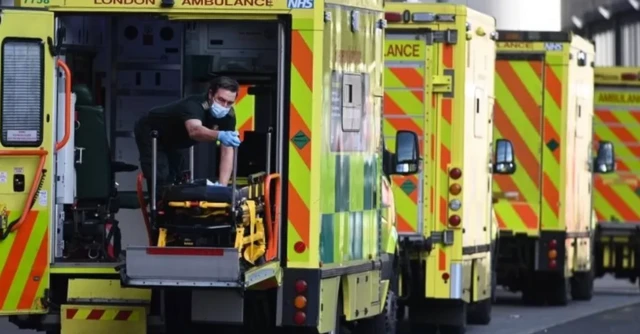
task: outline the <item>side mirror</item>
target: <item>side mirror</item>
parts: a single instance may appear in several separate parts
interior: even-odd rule
[[[597,155],[594,159],[594,172],[601,174],[606,174],[614,172],[616,168],[615,163],[615,157],[614,146],[612,142],[606,141],[600,141],[598,150]]]
[[[493,173],[497,174],[506,175],[510,175],[516,172],[516,164],[514,155],[514,151],[512,143],[508,140],[504,139],[498,139],[496,142],[496,147],[494,156]]]
[[[411,175],[417,173],[419,170],[420,161],[418,147],[418,137],[414,132],[410,131],[401,130],[396,133],[396,141],[395,160],[394,169],[392,174],[401,175]]]

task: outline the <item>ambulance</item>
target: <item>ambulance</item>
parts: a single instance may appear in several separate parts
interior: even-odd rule
[[[513,147],[508,139],[501,139],[493,143],[494,68],[496,27],[494,18],[461,5],[443,4],[387,3],[385,8],[388,25],[385,44],[384,103],[384,137],[390,143],[398,132],[407,130],[420,134],[421,172],[414,176],[394,175],[393,182],[400,247],[401,296],[400,315],[408,306],[411,329],[416,333],[464,333],[467,323],[486,324],[490,323],[493,287],[493,264],[497,227],[492,212],[492,174],[510,174],[516,169]]]
[[[20,328],[65,334],[124,333],[255,332],[337,333],[345,325],[355,333],[394,333],[396,296],[389,286],[396,275],[397,234],[393,217],[383,214],[393,210],[393,196],[388,193],[382,201],[383,186],[391,175],[411,175],[419,172],[418,135],[408,130],[398,132],[392,143],[394,154],[385,154],[382,135],[384,18],[383,1],[243,0],[232,1],[212,0],[23,0],[0,11],[0,129],[0,313]],[[217,175],[216,144],[198,144],[190,153],[189,170],[171,186],[158,190],[153,169],[150,190],[137,167],[136,143],[132,133],[135,121],[148,109],[193,94],[204,94],[211,78],[222,75],[236,78],[242,86],[237,101],[238,123],[244,142],[235,151],[232,187],[210,187],[207,180]],[[168,136],[154,131],[148,134],[156,153],[158,136]]]
[[[566,32],[498,31],[498,37],[495,84],[494,138],[510,138],[514,145],[518,170],[510,176],[494,175],[495,207],[500,229],[497,283],[512,291],[521,291],[524,302],[534,304],[567,305],[570,295],[573,300],[591,300],[593,293],[594,226],[592,216],[592,203],[593,175],[611,173],[614,169],[612,142],[600,142],[598,154],[592,154],[593,93],[593,77],[594,45],[580,37]]]
[[[594,181],[594,209],[597,222],[595,252],[595,268],[596,278],[607,274],[613,274],[616,278],[628,279],[635,284],[640,275],[638,261],[640,254],[640,238],[637,227],[640,222],[640,136],[637,129],[640,125],[640,68],[618,67],[595,67],[595,100],[594,133],[593,142],[608,141],[614,144],[617,152],[616,171],[611,174],[596,174]]]

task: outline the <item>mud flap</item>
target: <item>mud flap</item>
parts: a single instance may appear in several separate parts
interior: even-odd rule
[[[96,305],[62,305],[61,310],[61,334],[87,334],[85,333],[100,334],[124,333],[133,334],[142,334],[147,333],[147,319],[145,306]]]

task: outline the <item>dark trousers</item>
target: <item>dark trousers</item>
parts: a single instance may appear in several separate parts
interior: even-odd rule
[[[159,194],[162,187],[172,183],[181,176],[184,171],[188,169],[188,151],[185,149],[169,149],[165,148],[158,142],[156,155],[157,159],[157,171],[156,175],[157,179],[157,190]],[[139,153],[140,166],[143,174],[147,182],[147,191],[151,193],[152,171],[153,162],[152,157],[153,152],[152,148],[151,127],[146,124],[145,119],[140,119],[135,126],[134,133]]]

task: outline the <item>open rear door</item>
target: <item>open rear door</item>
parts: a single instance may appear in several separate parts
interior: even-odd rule
[[[49,48],[53,42],[54,20],[53,13],[35,10],[4,10],[0,10],[0,133],[0,314],[5,315],[31,313],[43,313],[47,311],[42,301],[49,286],[49,229],[53,205],[53,167],[55,146],[64,146],[65,142],[56,145],[53,134],[55,122],[54,93],[54,58]]]

